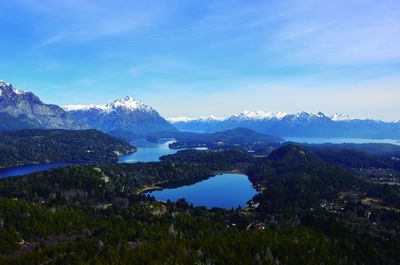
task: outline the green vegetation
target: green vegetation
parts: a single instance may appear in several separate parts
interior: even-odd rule
[[[108,162],[115,161],[120,155],[135,151],[135,148],[131,146],[123,140],[117,139],[95,130],[74,131],[68,130],[22,130],[20,131],[14,131],[0,132],[0,168],[31,164],[55,162],[76,161],[87,161]]]
[[[165,182],[171,182],[184,180],[192,178],[207,178],[212,175],[212,170],[197,164],[189,163],[174,164],[170,163],[139,163],[135,164],[112,164],[97,166],[77,166],[61,168],[39,172],[23,177],[5,179],[0,182],[0,194],[5,197],[10,198],[18,198],[27,200],[38,201],[46,200],[52,203],[61,204],[72,202],[95,205],[99,203],[111,203],[116,196],[127,196],[136,192],[146,185],[152,185]]]
[[[305,145],[312,148],[313,148],[344,150],[349,150],[362,152],[371,155],[391,157],[392,156],[399,156],[400,154],[400,146],[391,144],[372,143],[358,144],[349,143],[346,143],[342,144],[313,144]]]
[[[396,186],[373,184],[357,177],[350,171],[323,161],[296,145],[287,145],[274,151],[266,158],[255,157],[244,151],[237,149],[222,151],[203,151],[187,150],[163,157],[161,162],[151,163],[84,165],[55,169],[0,181],[0,264],[338,264],[400,264],[400,188]],[[247,174],[253,183],[260,191],[248,208],[227,210],[214,208],[193,207],[184,200],[174,202],[156,202],[153,198],[137,193],[147,187],[169,185],[206,178],[218,171],[226,171],[235,169]]]
[[[336,145],[330,144],[324,144],[322,145],[308,145],[302,146],[306,151],[326,162],[343,167],[353,172],[354,174],[363,179],[370,182],[400,184],[400,147],[398,146],[387,144],[340,144]]]
[[[263,134],[247,128],[240,128],[213,133],[174,132],[164,132],[151,135],[148,135],[148,140],[157,141],[161,138],[173,138],[178,141],[170,144],[170,147],[175,149],[205,147],[212,149],[225,149],[240,148],[248,150],[259,148],[264,148],[272,146],[277,146],[285,140],[276,136]]]
[[[314,155],[327,162],[350,168],[368,168],[372,167],[379,168],[390,168],[400,170],[400,161],[395,158],[400,158],[400,146],[398,146],[387,144],[362,144],[358,145],[354,144],[343,144],[337,145],[327,144],[325,145],[308,145],[304,146],[304,149]]]

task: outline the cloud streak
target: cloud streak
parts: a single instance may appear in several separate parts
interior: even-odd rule
[[[199,112],[213,111],[215,115],[226,115],[246,109],[261,108],[273,111],[298,111],[302,110],[319,111],[317,102],[325,102],[323,106],[330,106],[326,111],[343,111],[355,116],[361,115],[363,111],[374,117],[400,117],[399,109],[395,107],[392,99],[398,99],[399,83],[391,80],[400,80],[400,2],[396,0],[340,0],[330,1],[320,0],[190,1],[176,1],[79,0],[52,1],[17,0],[0,2],[0,33],[3,37],[0,43],[1,78],[16,84],[33,84],[39,95],[43,92],[47,101],[61,104],[82,103],[100,103],[113,97],[131,95],[152,103],[170,116],[185,115],[207,115]],[[212,102],[212,107],[203,108],[204,102]],[[298,102],[291,102],[294,97],[302,100]],[[83,98],[71,98],[76,94]],[[90,91],[96,91],[94,98]]]
[[[197,25],[199,32],[203,30],[217,34],[230,31],[235,32],[241,28],[244,32],[239,37],[261,42],[264,53],[278,63],[287,64],[314,64],[337,65],[369,64],[399,61],[400,57],[400,1],[380,1],[360,0],[350,1],[340,0],[336,1],[312,0],[301,1],[291,0],[281,1],[255,1],[225,6],[220,3],[210,5],[209,12]]]
[[[35,31],[43,31],[48,34],[40,44],[44,46],[46,45],[57,44],[64,42],[72,43],[79,43],[98,40],[109,37],[114,37],[135,32],[156,25],[158,20],[165,14],[168,7],[165,3],[161,2],[154,5],[146,1],[126,1],[120,0],[110,1],[98,0],[100,1],[89,0],[79,1],[75,0],[69,1],[29,1],[31,0],[21,1],[16,0],[15,5],[18,8],[27,10],[39,18]],[[47,23],[51,20],[51,24]]]

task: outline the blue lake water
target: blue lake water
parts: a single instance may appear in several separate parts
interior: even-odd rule
[[[148,162],[159,161],[159,158],[164,155],[176,153],[178,150],[169,149],[168,145],[174,141],[170,140],[166,140],[159,143],[152,143],[145,140],[138,140],[131,143],[138,148],[137,153],[130,154],[120,157],[119,162],[122,163]],[[45,170],[67,166],[80,164],[84,164],[86,163],[74,162],[58,162],[56,163],[50,163],[40,164],[26,165],[1,169],[0,170],[0,178],[11,177],[23,175]]]
[[[227,173],[218,175],[191,185],[184,186],[176,188],[169,188],[147,192],[146,194],[153,196],[158,200],[165,201],[169,200],[172,201],[176,201],[182,198],[196,206],[205,206],[208,208],[216,207],[228,209],[233,208],[237,208],[238,206],[245,207],[248,201],[252,199],[257,193],[247,176],[242,174],[230,174]]]
[[[160,157],[164,155],[173,154],[179,150],[170,149],[169,144],[174,142],[174,140],[165,140],[160,143],[154,143],[141,139],[130,143],[137,148],[137,152],[120,157],[118,162],[121,163],[149,162],[156,162],[160,161]]]
[[[167,140],[167,139],[158,143],[154,143],[143,140],[132,141],[132,144],[137,147],[137,152],[120,157],[119,163],[152,162],[158,162],[161,156],[175,153],[180,150],[169,149],[169,144],[175,141],[171,139]],[[82,164],[83,163],[71,162],[60,162],[56,163],[39,164],[31,165],[27,165],[3,169],[0,169],[0,178],[2,178],[23,175],[54,168],[78,164]],[[384,139],[365,139],[343,138],[286,138],[287,141],[290,141],[302,143],[389,143],[391,144],[400,145],[400,140]]]
[[[352,138],[318,138],[296,137],[286,137],[285,140],[300,143],[319,144],[330,143],[334,144],[351,143],[361,144],[366,143],[385,143],[397,145],[400,145],[400,140],[388,139],[374,139]]]
[[[0,169],[0,180],[1,178],[17,176],[28,174],[35,172],[42,171],[54,168],[62,167],[66,166],[79,164],[80,163],[72,162],[59,162],[57,163],[51,163],[41,164],[27,165],[2,169]]]

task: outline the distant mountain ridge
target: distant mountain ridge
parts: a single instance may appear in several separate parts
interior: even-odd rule
[[[262,133],[277,135],[284,137],[311,137],[315,138],[328,137],[332,137],[339,138],[343,137],[354,138],[373,138],[380,139],[385,138],[396,139],[400,139],[400,122],[386,122],[378,120],[366,119],[353,119],[346,115],[336,114],[330,117],[321,112],[315,113],[302,112],[294,114],[289,114],[282,112],[276,113],[261,111],[246,111],[226,118],[186,118],[172,118],[168,119],[177,129],[185,131],[202,132],[216,132],[241,127],[249,128]]]
[[[151,107],[130,97],[115,100],[102,105],[73,105],[62,107],[56,105],[43,103],[39,98],[31,92],[26,92],[15,88],[10,84],[0,80],[0,130],[38,129],[95,129],[118,136],[133,135],[139,136],[160,131],[176,131],[174,127],[158,114],[158,112]]]
[[[322,117],[326,117],[334,121],[340,121],[349,120],[347,121],[356,120],[367,120],[381,122],[385,122],[380,120],[375,119],[361,118],[352,118],[351,116],[339,113],[336,113],[330,116],[328,116],[321,112],[316,113],[310,112],[304,112],[306,111],[291,114],[284,112],[269,112],[261,110],[250,111],[246,110],[243,112],[226,117],[220,117],[212,115],[208,116],[194,117],[188,117],[184,116],[180,117],[171,117],[166,119],[172,123],[188,122],[207,121],[214,121],[237,120],[281,120],[285,118],[291,117],[302,118]],[[400,122],[400,119],[392,122],[393,123]]]
[[[173,132],[177,129],[184,131],[199,132],[214,132],[223,131],[240,127],[247,128],[265,134],[283,137],[344,138],[351,138],[400,139],[400,122],[387,122],[369,119],[353,119],[349,116],[338,114],[327,116],[323,113],[314,113],[302,112],[294,114],[289,114],[282,112],[275,113],[262,111],[248,111],[226,118],[214,117],[188,118],[188,117],[164,119],[155,109],[131,97],[127,97],[99,105],[71,105],[63,107],[42,102],[38,97],[31,92],[26,92],[15,88],[10,84],[0,80],[0,131],[37,128],[48,129],[95,129],[127,139],[131,139],[159,132]]]

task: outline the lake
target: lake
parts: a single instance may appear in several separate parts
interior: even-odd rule
[[[205,206],[208,208],[216,207],[228,209],[233,208],[237,208],[238,206],[245,207],[248,201],[252,199],[257,193],[257,192],[245,174],[238,174],[224,173],[193,184],[176,188],[168,188],[161,190],[150,191],[145,193],[155,197],[157,200],[164,201],[170,200],[174,202],[182,198],[196,206]]]
[[[142,139],[142,140],[133,141],[132,144],[138,148],[136,153],[128,154],[119,158],[119,163],[151,162],[155,162],[159,161],[159,158],[164,155],[176,153],[178,150],[169,149],[169,144],[175,141],[168,139],[164,140],[159,143],[153,143]],[[88,163],[70,162],[58,162],[56,163],[50,163],[40,164],[26,165],[1,169],[0,170],[0,178],[11,177],[23,175],[45,170],[67,166],[81,164],[86,164]]]
[[[50,163],[42,164],[26,165],[20,166],[1,169],[0,170],[0,180],[1,178],[17,176],[29,174],[35,172],[42,171],[54,168],[62,167],[67,166],[79,164],[83,164],[82,163],[70,162],[60,162],[56,163]]]
[[[169,139],[165,139],[157,143],[150,142],[144,139],[140,140],[132,141],[131,144],[137,148],[137,152],[130,154],[125,155],[120,157],[118,162],[121,163],[149,162],[156,162],[160,161],[160,157],[164,155],[173,154],[179,150],[170,149],[168,145],[172,143],[176,140]]]
[[[375,139],[353,138],[317,138],[297,137],[285,137],[285,140],[288,141],[300,143],[319,144],[330,143],[334,144],[351,143],[359,144],[368,143],[385,143],[397,145],[400,145],[400,140],[388,139]]]
[[[118,161],[120,163],[150,162],[159,162],[161,156],[175,153],[179,150],[169,148],[169,144],[175,141],[172,139],[165,139],[158,143],[151,142],[141,139],[130,143],[137,147],[137,152],[120,157]],[[0,178],[2,178],[23,175],[54,168],[78,164],[82,164],[83,163],[69,162],[60,162],[56,163],[38,164],[31,165],[27,165],[2,169],[0,169]],[[289,137],[285,140],[302,143],[388,143],[398,145],[400,145],[400,140],[382,139],[365,139],[343,138],[291,138]]]

